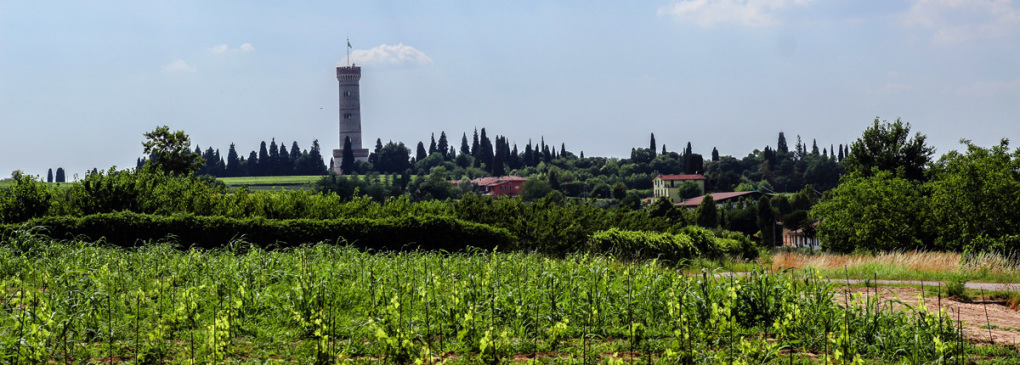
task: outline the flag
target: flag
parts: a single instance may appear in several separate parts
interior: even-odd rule
[[[351,44],[350,43],[348,39],[347,42],[347,46],[348,48],[352,48]]]

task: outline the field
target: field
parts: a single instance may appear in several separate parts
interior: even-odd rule
[[[911,251],[889,252],[872,255],[834,254],[797,251],[778,251],[771,256],[772,267],[776,269],[789,268],[814,268],[825,277],[836,278],[870,279],[874,278],[894,280],[927,280],[947,282],[957,280],[999,283],[1015,283],[1020,281],[1020,260],[1013,256],[1005,256],[991,252],[984,252],[966,255],[953,252],[925,252]]]
[[[280,189],[289,190],[308,189],[310,185],[323,177],[316,175],[310,175],[306,176],[273,176],[251,177],[221,177],[216,179],[223,182],[229,187],[234,188],[247,187],[253,190],[275,190]]]
[[[110,248],[87,242],[58,242],[22,231],[0,247],[0,363],[64,362],[203,363],[292,360],[302,363],[488,363],[511,362],[546,363],[842,363],[856,359],[863,362],[954,363],[960,359],[1007,363],[1018,360],[1014,351],[992,346],[975,346],[963,340],[953,313],[914,308],[918,298],[903,298],[898,306],[856,293],[852,297],[809,272],[755,272],[739,277],[717,277],[708,273],[692,276],[654,261],[624,262],[600,256],[574,255],[558,259],[535,254],[482,252],[451,254],[430,252],[370,253],[332,244],[266,252],[238,240],[213,251],[181,250],[169,244],[154,243],[134,249]]]

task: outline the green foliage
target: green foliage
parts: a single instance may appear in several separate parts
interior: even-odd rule
[[[555,260],[536,254],[407,252],[375,254],[335,245],[317,245],[274,251],[260,249],[180,250],[159,243],[126,250],[82,241],[61,242],[22,233],[16,240],[32,240],[33,254],[12,251],[6,241],[0,241],[0,359],[17,363],[70,362],[110,358],[147,363],[224,363],[289,360],[304,363],[501,363],[523,354],[537,354],[536,363],[616,363],[624,352],[631,362],[692,363],[803,363],[808,361],[848,362],[859,358],[871,363],[956,363],[971,357],[976,348],[959,337],[960,325],[944,313],[930,313],[921,305],[881,311],[890,304],[860,297],[846,298],[829,283],[807,272],[753,272],[743,276],[688,275],[654,261],[624,262],[586,253]],[[1004,361],[1015,360],[1015,350],[994,355]]]
[[[924,234],[921,229],[927,204],[918,182],[894,176],[892,172],[876,170],[871,176],[852,175],[846,179],[823,200],[811,210],[811,216],[819,220],[818,235],[824,248],[832,251],[846,253],[859,249],[879,251],[898,249],[912,249],[922,247]]]
[[[713,228],[718,226],[719,216],[717,205],[711,194],[705,196],[696,209],[695,214],[697,217],[697,224],[702,227],[709,228]]]
[[[162,126],[144,134],[147,140],[142,143],[146,155],[153,156],[147,166],[155,170],[169,174],[186,175],[197,172],[204,164],[204,159],[198,154],[192,153],[190,149],[190,138],[182,131],[170,132],[168,126]]]
[[[918,131],[910,138],[910,124],[898,119],[894,122],[880,121],[876,117],[872,126],[865,130],[861,137],[851,145],[850,152],[843,163],[849,173],[854,173],[865,176],[872,176],[874,170],[892,172],[903,178],[920,181],[925,179],[925,169],[934,153],[934,148],[925,144],[926,137]]]
[[[81,217],[45,217],[28,221],[26,225],[43,227],[53,238],[88,237],[124,247],[131,247],[142,241],[161,240],[169,236],[186,246],[213,248],[240,237],[251,243],[266,247],[284,247],[310,242],[345,242],[356,247],[378,250],[412,250],[416,249],[458,251],[471,247],[487,249],[510,246],[514,238],[506,230],[447,217],[423,216],[409,216],[377,219],[351,218],[319,220],[303,219],[267,219],[255,218],[241,219],[187,215],[165,216],[120,212],[98,214]],[[21,225],[7,225],[3,230],[5,237],[19,230]]]
[[[925,186],[930,195],[926,211],[930,212],[931,218],[924,229],[935,237],[934,246],[944,249],[962,250],[970,246],[976,250],[998,249],[1010,251],[1020,249],[1017,245],[994,247],[975,245],[974,241],[982,236],[993,240],[1020,234],[1016,222],[1020,222],[1020,171],[1020,150],[1009,152],[1008,140],[1002,140],[999,145],[984,149],[967,141],[961,141],[968,147],[965,153],[954,151],[947,153],[933,167],[932,178]]]
[[[32,176],[22,174],[19,170],[13,173],[14,186],[0,188],[0,222],[5,223],[21,222],[36,217],[44,216],[50,208],[50,201],[52,194],[44,183],[38,181]]]
[[[522,185],[521,199],[525,201],[535,201],[543,198],[547,195],[552,192],[552,188],[549,182],[533,177],[524,182]]]
[[[655,258],[665,262],[674,263],[679,263],[699,256],[699,252],[689,236],[676,234],[639,231],[625,231],[614,228],[609,230],[594,232],[589,242],[589,249],[593,252],[604,253],[626,259],[644,259]]]

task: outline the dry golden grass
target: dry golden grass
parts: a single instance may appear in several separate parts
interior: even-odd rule
[[[875,275],[885,279],[928,279],[939,280],[962,275],[968,280],[1000,282],[1020,282],[1020,262],[1014,257],[1008,257],[993,253],[984,253],[972,254],[965,261],[961,253],[906,251],[882,253],[873,255],[861,255],[853,254],[847,255],[822,253],[816,254],[806,254],[794,252],[777,252],[772,257],[772,265],[773,269],[790,268],[814,268],[823,272],[828,272],[842,276],[847,274],[860,278],[870,278]]]

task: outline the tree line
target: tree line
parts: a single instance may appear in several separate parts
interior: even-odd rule
[[[277,144],[274,137],[269,144],[262,140],[258,151],[252,150],[245,158],[237,152],[235,144],[231,143],[225,158],[220,154],[220,150],[209,147],[204,150],[197,144],[193,151],[189,149],[184,153],[202,157],[203,164],[195,172],[200,175],[208,175],[218,177],[267,176],[318,175],[324,175],[328,173],[318,140],[313,140],[311,148],[302,150],[296,140],[292,143],[289,151],[284,144]],[[147,157],[140,158],[135,162],[140,169],[148,160],[155,158],[151,154]]]

